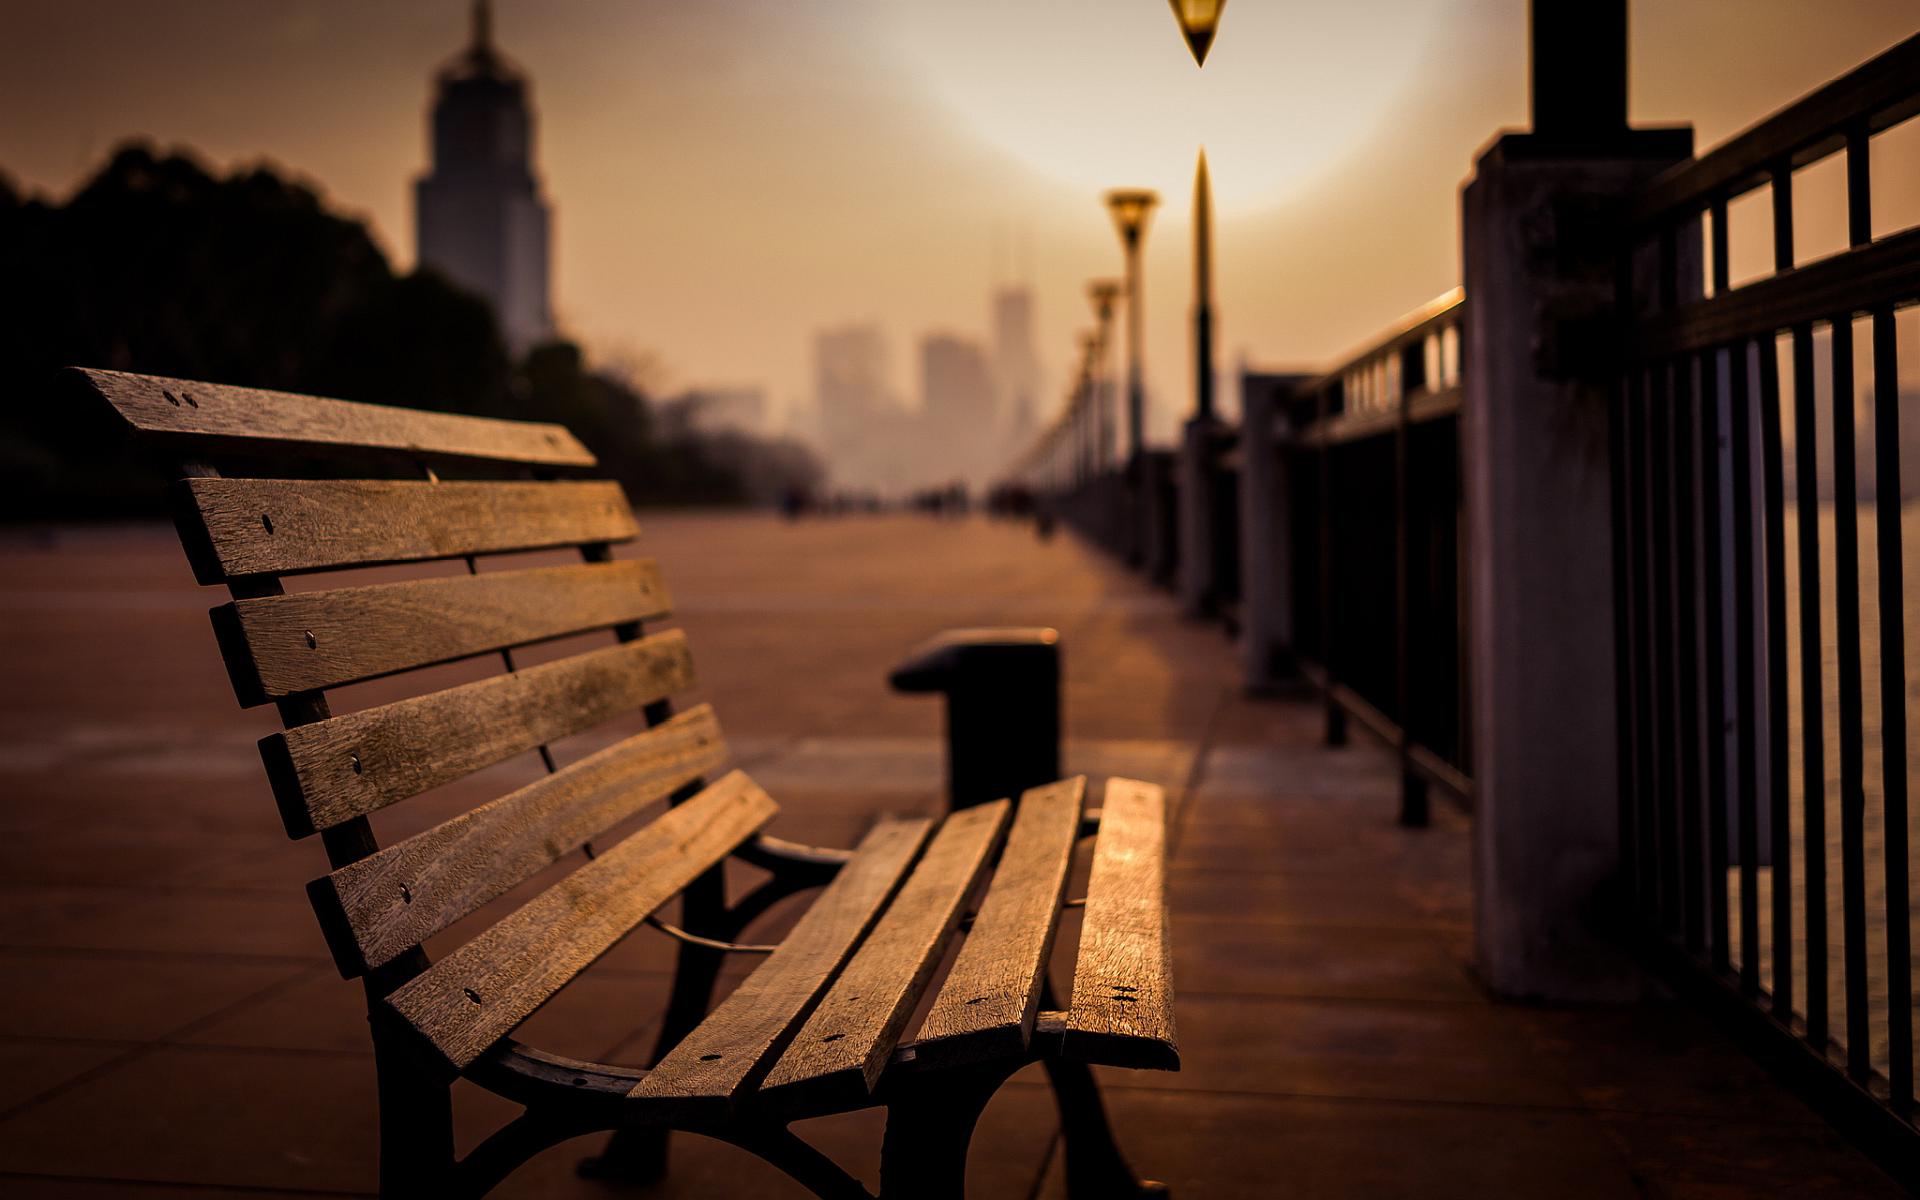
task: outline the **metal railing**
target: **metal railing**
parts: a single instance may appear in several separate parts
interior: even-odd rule
[[[1878,134],[1920,113],[1920,38],[1913,38],[1644,188],[1632,216],[1632,243],[1621,256],[1625,364],[1612,424],[1621,847],[1629,900],[1646,928],[1702,993],[1719,999],[1851,1130],[1881,1142],[1891,1161],[1920,1162],[1914,1125],[1907,647],[1902,543],[1920,515],[1903,493],[1896,311],[1920,303],[1920,229],[1874,238],[1871,163]],[[1794,198],[1797,173],[1835,155],[1845,172],[1847,248],[1815,262],[1796,252]],[[1772,272],[1733,287],[1730,205],[1770,201]]]
[[[1464,639],[1464,554],[1458,443],[1462,293],[1457,289],[1431,303],[1328,373],[1293,389],[1285,401],[1283,501],[1290,519],[1290,579],[1296,665],[1328,700],[1328,741],[1343,741],[1348,717],[1359,721],[1393,746],[1403,764],[1402,822],[1425,824],[1429,783],[1466,802],[1470,796]]]

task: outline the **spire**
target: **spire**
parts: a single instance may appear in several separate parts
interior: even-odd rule
[[[489,56],[493,53],[492,38],[492,22],[491,5],[489,0],[474,0],[472,11],[472,48],[475,55]]]
[[[1195,280],[1196,295],[1200,303],[1210,305],[1212,294],[1212,202],[1209,171],[1203,147],[1199,154],[1194,189],[1193,214]]]

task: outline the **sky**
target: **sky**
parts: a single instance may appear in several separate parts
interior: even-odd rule
[[[1058,403],[1077,332],[1088,323],[1084,281],[1119,272],[1119,246],[1099,198],[1108,186],[1153,186],[1164,196],[1146,241],[1147,369],[1155,433],[1168,438],[1189,405],[1190,190],[1195,152],[1206,145],[1217,199],[1218,348],[1228,395],[1235,366],[1322,367],[1459,280],[1457,190],[1495,133],[1527,123],[1526,0],[1233,0],[1204,72],[1193,66],[1164,0],[496,0],[496,42],[531,75],[539,123],[537,159],[555,215],[554,303],[561,325],[603,362],[651,363],[656,386],[759,385],[780,409],[810,403],[811,340],[816,329],[873,320],[889,334],[895,387],[910,398],[917,338],[933,330],[985,336],[989,288],[1016,276],[1034,287],[1050,402]],[[432,72],[466,42],[466,0],[0,0],[0,169],[25,188],[61,198],[128,136],[190,148],[220,168],[266,160],[314,184],[336,208],[364,217],[396,264],[413,262],[412,181],[424,170]],[[1637,124],[1691,123],[1704,149],[1920,28],[1914,0],[1639,0],[1633,6],[1631,114]]]

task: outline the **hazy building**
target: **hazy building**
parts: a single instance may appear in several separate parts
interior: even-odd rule
[[[1024,441],[1034,427],[1040,372],[1038,356],[1035,346],[1032,292],[1024,286],[1009,286],[997,290],[992,298],[992,357],[998,423],[1004,435],[1002,440],[1011,443]]]
[[[488,0],[475,0],[470,46],[439,72],[431,122],[432,166],[416,184],[416,230],[419,261],[491,301],[511,350],[518,354],[553,334],[549,298],[549,213],[533,170],[533,115],[528,103],[528,82],[494,49]]]
[[[921,484],[926,457],[919,439],[920,421],[895,399],[887,384],[889,362],[885,337],[877,325],[860,324],[819,332],[814,341],[814,397],[820,444],[835,485],[898,494]]]
[[[937,333],[926,336],[921,343],[921,387],[923,424],[930,441],[933,463],[948,478],[976,480],[992,467],[991,458],[999,440],[995,411],[995,385],[987,354],[977,342],[950,334]]]

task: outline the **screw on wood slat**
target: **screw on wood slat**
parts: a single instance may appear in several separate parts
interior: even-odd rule
[[[266,533],[270,535],[274,533],[274,527],[269,514],[262,513],[261,518],[261,522]]]
[[[473,1004],[478,1005],[482,1004],[482,997],[475,989],[468,987],[463,989],[466,996]]]
[[[309,630],[304,633],[305,643],[309,649],[317,648],[317,640],[313,632]]]

